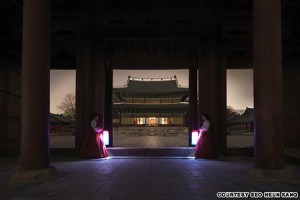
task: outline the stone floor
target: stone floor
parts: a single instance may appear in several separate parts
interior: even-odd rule
[[[168,136],[140,136],[134,137],[136,136],[130,136],[132,137],[127,137],[119,138],[116,140],[114,140],[114,146],[119,147],[142,147],[147,148],[166,147],[187,147],[188,145],[188,137]]]
[[[264,195],[268,192],[296,192],[299,198],[300,188],[300,169],[299,165],[300,155],[300,148],[285,148],[285,156],[299,164],[286,163],[285,170],[279,172],[282,176],[276,178],[272,177],[270,178],[258,176],[254,178],[253,174],[257,176],[257,169],[253,167],[254,163],[253,158],[231,157],[220,157],[214,160],[194,159],[192,157],[176,156],[172,157],[164,156],[147,157],[143,156],[120,156],[116,147],[113,152],[111,148],[111,156],[106,159],[81,159],[77,157],[65,156],[51,158],[51,164],[59,171],[58,176],[50,180],[32,184],[10,185],[8,181],[13,173],[18,167],[18,157],[0,157],[0,200],[95,200],[195,200],[218,199],[217,192],[245,192],[251,194],[260,194]],[[134,140],[136,146],[134,150],[151,151],[151,154],[142,153],[145,155],[151,155],[157,151],[157,146],[162,146],[163,143],[172,146],[181,142],[185,143],[187,139],[181,138],[164,137],[160,138],[154,136],[144,137],[140,136],[138,137],[128,138],[123,141],[123,146]],[[72,144],[72,138],[69,137],[57,140],[51,138],[52,145],[61,145]],[[194,151],[191,149],[176,147],[176,151]],[[165,148],[163,151],[170,150],[174,153],[172,148]],[[180,155],[189,155],[184,153],[180,152]],[[126,147],[120,150],[123,151],[128,147]]]
[[[132,135],[134,136],[119,137],[114,139],[114,146],[117,147],[143,147],[147,148],[158,147],[187,147],[188,145],[188,137],[178,136],[146,136],[144,135],[140,136],[136,136]],[[75,146],[75,136],[51,136],[50,141],[50,147],[53,148],[74,148]]]
[[[209,160],[188,158],[170,157],[111,157],[107,159],[95,159],[87,160],[74,157],[59,157],[51,159],[51,165],[58,169],[60,175],[55,179],[40,183],[23,185],[8,185],[7,181],[13,172],[18,166],[18,158],[12,157],[1,158],[0,169],[0,200],[91,200],[180,200],[217,199],[218,192],[248,192],[252,194],[256,191],[263,195],[267,192],[296,192],[299,196],[300,188],[300,166],[286,163],[286,169],[294,174],[291,180],[279,179],[255,178],[246,176],[243,172],[253,168],[253,160],[249,158],[232,157],[228,158],[221,157],[215,160]]]
[[[188,147],[188,138],[184,137],[168,136],[167,137],[161,136],[133,136],[129,137],[120,137],[116,140],[114,140],[114,147],[125,147],[144,148],[173,147]],[[53,148],[75,148],[75,137],[73,136],[51,136],[50,141],[50,147]],[[300,148],[287,148],[286,146],[285,151],[285,155],[299,163],[300,159]],[[232,146],[245,147],[249,146],[249,142],[243,146],[239,145],[234,145]]]
[[[157,136],[156,135],[152,136],[141,135],[141,136],[134,135],[120,136],[114,138],[113,142],[115,147],[143,147],[147,148],[156,147],[188,147],[188,137],[183,135],[179,135]],[[52,135],[50,139],[50,144],[51,148],[75,148],[75,136],[58,136]],[[253,136],[227,136],[228,147],[242,148],[245,147],[253,146]]]

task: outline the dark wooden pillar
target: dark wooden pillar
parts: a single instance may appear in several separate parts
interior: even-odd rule
[[[199,54],[199,83],[198,87],[199,91],[198,90],[199,96],[199,103],[198,107],[199,113],[199,122],[202,120],[202,116],[205,112],[209,116],[211,123],[211,132],[214,136],[216,142],[217,141],[217,137],[219,137],[220,125],[219,117],[220,117],[220,95],[219,83],[220,79],[219,72],[219,67],[220,61],[218,49],[219,48],[216,39],[212,37],[205,40],[202,43]]]
[[[106,61],[105,72],[105,101],[104,114],[105,112],[104,119],[104,126],[105,130],[108,130],[110,134],[109,135],[110,145],[108,146],[113,146],[113,140],[112,118],[112,98],[113,80],[113,71],[111,66],[107,59]]]
[[[227,147],[227,75],[226,77],[227,71],[227,56],[225,52],[221,51],[220,60],[220,80],[219,84],[220,90],[220,102],[219,100],[220,106],[220,126],[218,138],[217,137],[218,143],[217,141],[218,147],[218,151],[223,153],[224,154],[226,153]]]
[[[195,63],[193,66],[190,66],[189,71],[189,144],[191,144],[191,134],[193,130],[197,130],[198,128],[197,109],[197,74],[198,58],[196,58]]]
[[[45,169],[49,167],[49,119],[50,97],[50,1],[48,0],[43,1],[29,0],[24,0],[23,9],[23,30],[22,63],[22,76],[21,129],[21,142],[20,165],[20,170],[34,170]]]
[[[76,60],[76,108],[76,123],[75,142],[75,148],[78,153],[80,150],[81,144],[83,141],[83,123],[84,125],[83,118],[83,106],[84,98],[83,93],[84,89],[83,80],[84,82],[83,74],[84,70],[83,63],[84,59],[82,57],[83,50],[81,52],[83,45],[81,42],[79,42],[77,51]]]
[[[105,94],[105,58],[105,52],[104,43],[102,39],[101,38],[97,38],[96,56],[95,77],[95,105],[94,107],[96,112],[99,114],[100,118],[99,122],[100,127],[104,128],[104,124],[105,112],[104,107],[105,109],[105,98],[104,100]]]
[[[83,31],[80,39],[81,41],[78,47],[77,63],[76,67],[76,146],[78,151],[80,147],[84,136],[84,135],[90,133],[90,126],[91,118],[92,114],[96,112],[94,108],[95,76],[95,32],[94,28],[90,26],[91,27],[86,27]]]
[[[272,169],[284,169],[284,146],[283,129],[282,86],[282,67],[281,36],[281,0],[253,0],[253,54],[254,76],[254,103],[255,111],[254,116],[255,152],[255,164],[257,168]]]

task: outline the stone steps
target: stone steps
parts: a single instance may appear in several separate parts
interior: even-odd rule
[[[194,147],[169,147],[149,148],[145,148],[125,147],[108,147],[108,149],[110,156],[143,156],[160,157],[158,156],[165,157],[193,157],[194,155]]]

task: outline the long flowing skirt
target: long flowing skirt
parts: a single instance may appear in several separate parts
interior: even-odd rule
[[[214,144],[212,135],[208,132],[206,131],[202,131],[200,134],[199,138],[196,145],[195,152],[195,158],[212,158],[216,157],[215,146]]]
[[[108,157],[108,152],[102,138],[102,132],[100,133],[96,133],[92,131],[88,134],[87,134],[82,145],[80,152],[80,157],[85,158],[103,158]]]

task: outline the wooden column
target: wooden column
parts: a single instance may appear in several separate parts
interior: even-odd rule
[[[85,28],[82,32],[81,39],[81,44],[79,45],[77,58],[76,73],[76,146],[78,151],[80,147],[85,134],[90,134],[90,125],[92,114],[96,112],[94,107],[95,85],[95,32],[94,28],[90,26]]]
[[[199,102],[198,106],[199,112],[198,117],[199,115],[199,123],[202,119],[202,115],[205,113],[209,116],[211,123],[211,127],[210,132],[214,135],[215,141],[218,141],[216,137],[219,137],[220,125],[220,119],[219,121],[220,113],[220,100],[219,102],[220,94],[219,83],[220,79],[219,72],[219,62],[218,47],[216,39],[212,37],[213,38],[208,38],[204,41],[202,43],[199,54],[199,83],[198,87],[199,91]]]
[[[220,60],[220,80],[219,84],[220,90],[220,102],[219,100],[220,108],[220,126],[219,133],[217,137],[218,151],[223,153],[224,154],[226,153],[227,147],[227,79],[226,75],[227,69],[227,56],[225,52],[221,51]]]
[[[37,170],[49,168],[49,119],[50,97],[50,1],[48,0],[43,1],[29,0],[24,0],[23,9],[23,28],[22,61],[22,86],[21,119],[21,142],[20,165],[20,170]]]
[[[113,138],[112,119],[112,98],[113,80],[113,72],[112,67],[108,61],[109,60],[106,60],[105,73],[105,99],[104,114],[105,112],[104,119],[104,126],[105,130],[108,130],[110,134],[109,135],[110,145],[108,146],[113,146]]]
[[[97,38],[96,56],[95,81],[95,105],[94,107],[96,112],[99,114],[100,118],[99,123],[100,123],[100,127],[104,128],[104,124],[105,110],[104,112],[105,104],[105,98],[104,100],[105,94],[105,54],[104,43],[102,39],[101,38]]]
[[[83,74],[84,70],[84,66],[83,64],[84,60],[82,56],[83,52],[82,50],[83,44],[83,43],[79,43],[78,46],[76,58],[76,107],[76,123],[75,142],[75,148],[78,153],[80,150],[81,145],[83,141],[83,123],[84,125],[83,118],[83,109],[84,95],[83,97],[84,85],[83,86],[84,79]],[[78,39],[81,40],[81,38]]]
[[[253,54],[254,76],[254,106],[255,110],[254,115],[255,152],[255,164],[257,168],[272,169],[284,169],[284,149],[283,126],[282,89],[282,72],[281,31],[281,0],[253,0]]]
[[[196,58],[195,63],[193,66],[190,66],[189,71],[189,144],[191,144],[191,134],[193,130],[197,130],[198,128],[197,109],[197,74],[198,58]]]

